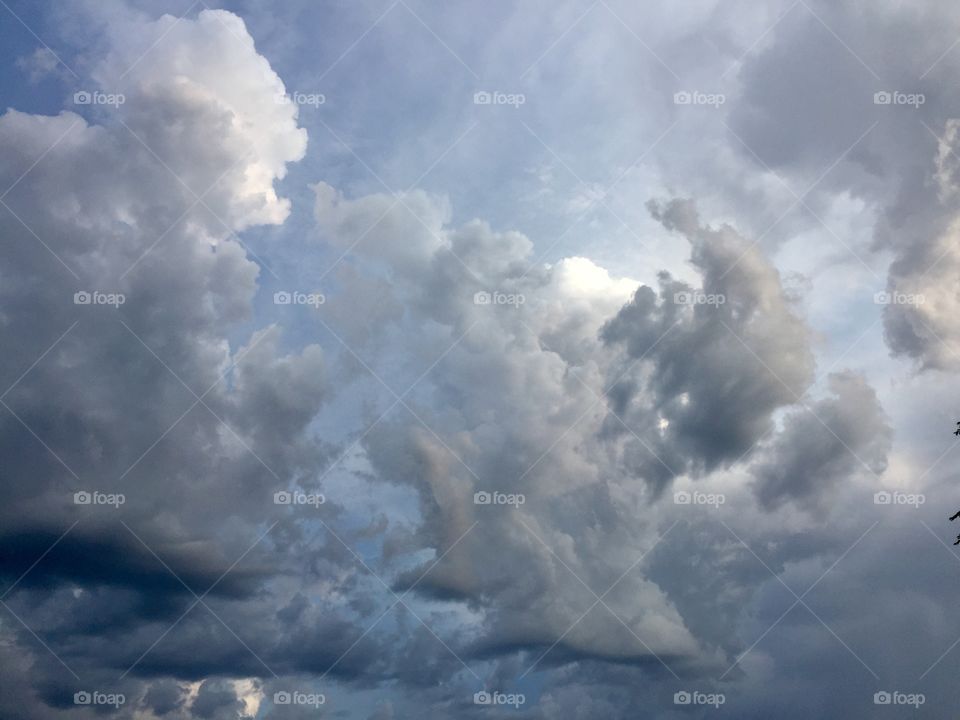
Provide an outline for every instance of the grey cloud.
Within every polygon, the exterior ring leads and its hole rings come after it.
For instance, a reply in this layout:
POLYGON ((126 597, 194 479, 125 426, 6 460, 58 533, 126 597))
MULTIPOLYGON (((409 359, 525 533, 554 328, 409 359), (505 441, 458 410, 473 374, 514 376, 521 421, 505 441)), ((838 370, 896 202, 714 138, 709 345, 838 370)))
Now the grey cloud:
POLYGON ((745 88, 732 115, 733 126, 748 148, 742 151, 750 161, 753 153, 799 189, 821 180, 806 202, 820 216, 839 193, 859 199, 877 219, 871 245, 844 237, 837 253, 856 268, 876 264, 871 255, 879 251, 893 253, 885 289, 893 295, 927 297, 925 303, 897 302, 882 307, 886 340, 893 354, 915 360, 920 369, 954 369, 958 363, 956 297, 951 288, 956 284, 957 268, 953 242, 955 213, 949 202, 955 139, 955 95, 942 80, 956 72, 958 57, 947 50, 953 41, 944 29, 957 23, 957 9, 947 4, 933 4, 922 13, 884 2, 864 12, 848 3, 818 3, 793 8, 774 30, 775 41, 746 61, 739 72, 745 88), (922 105, 875 105, 874 94, 880 92, 923 95, 922 105), (889 53, 891 47, 911 47, 908 53, 889 53))
POLYGON ((772 414, 779 408, 793 404, 812 380, 813 357, 809 347, 809 332, 785 296, 778 272, 751 243, 727 226, 716 229, 701 225, 693 203, 677 200, 663 207, 652 205, 651 210, 667 229, 681 232, 692 244, 691 262, 702 277, 701 288, 693 288, 662 273, 659 295, 646 286, 638 289, 632 301, 604 326, 602 336, 607 345, 624 345, 631 362, 613 377, 617 379, 642 360, 636 379, 618 379, 613 388, 613 407, 626 411, 625 426, 613 418, 607 424, 609 434, 624 437, 631 427, 648 443, 634 442, 629 460, 637 474, 659 492, 672 477, 684 473, 702 473, 740 460, 771 427, 772 414), (699 292, 706 302, 687 307, 676 299, 690 296, 699 292), (627 397, 633 391, 642 405, 638 412, 629 406, 627 397))
POLYGON ((152 684, 144 697, 144 703, 153 713, 162 717, 182 707, 185 699, 183 690, 175 681, 159 681, 152 684))
POLYGON ((242 703, 238 700, 234 688, 220 681, 205 680, 200 685, 196 698, 191 705, 192 713, 205 720, 236 720, 242 716, 247 717, 245 713, 241 713, 242 703))
POLYGON ((756 468, 756 492, 761 502, 768 507, 792 500, 803 504, 815 506, 826 498, 837 484, 860 473, 879 474, 885 471, 887 456, 892 443, 892 432, 874 391, 861 376, 846 372, 831 375, 829 381, 832 397, 821 400, 807 409, 794 411, 785 421, 783 429, 756 468))
MULTIPOLYGON (((7 590, 24 575, 4 601, 30 628, 4 620, 3 641, 21 649, 50 712, 37 708, 36 717, 54 717, 53 707, 73 709, 72 694, 94 680, 104 688, 124 686, 131 701, 157 681, 258 675, 267 671, 242 642, 280 667, 315 667, 316 657, 272 651, 289 648, 288 627, 270 608, 284 603, 292 562, 275 551, 295 545, 302 516, 272 502, 275 490, 314 485, 328 449, 308 428, 329 394, 323 354, 317 346, 288 350, 276 326, 238 336, 239 324, 250 320, 259 269, 233 234, 253 224, 282 222, 289 208, 272 187, 306 146, 292 107, 273 101, 282 84, 256 52, 237 17, 217 11, 180 21, 123 20, 110 27, 112 51, 93 73, 127 95, 127 102, 94 124, 68 111, 52 118, 9 111, 0 117, 1 185, 12 188, 0 213, 0 230, 5 238, 0 342, 11 351, 4 354, 3 471, 5 495, 2 572, 7 590), (124 493, 126 502, 118 508, 74 505, 73 494, 81 490, 124 493), (124 293, 120 307, 73 304, 80 290, 124 293), (66 676, 54 653, 81 677, 66 676), (142 54, 142 60, 122 79, 119 74, 142 54), (194 605, 199 593, 223 624, 203 605, 194 605), (166 41, 146 53, 161 33, 166 41)), ((236 700, 216 682, 203 686, 190 712, 203 717, 236 716, 236 700)), ((158 711, 172 716, 179 708, 168 684, 148 701, 158 711)), ((317 562, 330 548, 313 548, 301 556, 317 562)), ((318 641, 330 628, 316 627, 305 633, 318 641)), ((355 633, 342 630, 344 650, 355 633)))
MULTIPOLYGON (((480 656, 550 646, 593 600, 535 536, 558 548, 566 562, 604 588, 615 579, 608 567, 597 567, 592 559, 601 547, 569 547, 580 520, 565 518, 566 528, 554 527, 567 493, 594 499, 591 487, 605 470, 593 466, 587 453, 602 452, 591 427, 602 415, 602 395, 586 388, 600 380, 595 363, 609 363, 596 337, 601 323, 628 297, 626 288, 590 263, 567 262, 555 268, 525 273, 530 242, 515 233, 500 233, 479 222, 453 229, 442 225, 442 203, 424 213, 427 227, 413 228, 406 249, 424 248, 421 258, 392 258, 393 249, 379 250, 396 239, 391 228, 409 213, 382 196, 331 203, 331 191, 318 189, 317 215, 335 245, 351 247, 354 229, 369 228, 383 212, 387 217, 352 248, 361 259, 384 263, 398 299, 448 327, 432 356, 451 351, 431 372, 410 411, 379 423, 363 440, 375 471, 384 481, 411 485, 419 491, 422 523, 418 539, 444 556, 417 584, 417 594, 438 599, 460 599, 490 612, 489 626, 469 652, 480 656), (473 504, 473 492, 484 489, 526 493, 528 503, 516 513, 487 513, 473 504), (473 304, 473 294, 482 290, 524 294, 525 302, 516 308, 473 304), (592 421, 576 429, 577 442, 555 444, 586 410, 592 421), (556 407, 555 415, 545 417, 534 409, 543 404, 556 407), (487 562, 492 546, 503 562, 487 562), (466 335, 453 349, 449 346, 465 331, 466 335), (585 380, 571 376, 585 371, 585 380)), ((650 660, 647 648, 616 632, 597 612, 563 638, 557 654, 645 663, 650 660)), ((647 612, 633 616, 625 607, 627 592, 612 599, 635 627, 647 626, 649 646, 669 654, 674 636, 682 655, 695 648, 678 618, 654 585, 632 578, 625 583, 646 600, 647 612), (663 626, 651 620, 661 614, 663 626)), ((400 576, 397 588, 409 587, 428 569, 423 565, 400 576)), ((618 511, 611 507, 602 532, 613 533, 618 511)), ((413 314, 408 320, 411 331, 419 330, 424 318, 413 314)))

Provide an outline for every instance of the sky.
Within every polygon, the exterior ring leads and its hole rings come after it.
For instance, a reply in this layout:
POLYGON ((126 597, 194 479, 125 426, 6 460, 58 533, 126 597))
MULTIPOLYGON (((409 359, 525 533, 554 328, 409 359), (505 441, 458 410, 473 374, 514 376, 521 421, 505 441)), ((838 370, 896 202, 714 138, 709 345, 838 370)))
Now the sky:
POLYGON ((944 718, 955 712, 960 640, 956 457, 960 353, 960 90, 960 6, 945 1, 699 0, 676 4, 596 0, 526 3, 411 0, 0 0, 0 718, 165 720, 469 718, 589 719, 944 718))

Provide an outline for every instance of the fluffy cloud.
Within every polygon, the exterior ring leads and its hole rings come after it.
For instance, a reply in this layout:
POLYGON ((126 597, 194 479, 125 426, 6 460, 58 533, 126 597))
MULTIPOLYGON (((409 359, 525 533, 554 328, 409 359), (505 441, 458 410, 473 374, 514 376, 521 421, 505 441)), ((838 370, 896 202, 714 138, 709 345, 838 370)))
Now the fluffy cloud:
POLYGON ((833 396, 820 401, 812 407, 792 413, 785 421, 784 428, 757 467, 757 496, 768 507, 791 500, 815 504, 831 491, 836 484, 865 471, 869 474, 878 475, 886 469, 886 459, 892 443, 892 433, 874 391, 861 376, 846 372, 830 375, 829 383, 833 396))
POLYGON ((816 185, 804 200, 807 209, 821 217, 832 201, 844 194, 858 199, 876 220, 871 245, 832 233, 844 257, 857 269, 873 264, 871 255, 879 251, 892 254, 885 290, 894 300, 883 309, 886 338, 892 353, 915 360, 921 369, 956 369, 958 360, 955 287, 958 267, 955 238, 956 215, 949 198, 955 193, 956 139, 955 96, 941 80, 957 70, 958 56, 948 50, 953 42, 942 30, 958 21, 956 7, 936 3, 923 11, 883 2, 864 15, 848 4, 815 3, 794 9, 774 30, 775 41, 744 63, 740 73, 744 89, 731 118, 747 156, 789 179, 816 185), (874 100, 877 93, 904 98, 888 104, 874 100), (912 53, 889 53, 886 49, 896 46, 914 48, 912 53))
POLYGON ((391 285, 391 298, 408 311, 390 322, 394 333, 382 357, 420 353, 423 368, 439 355, 415 401, 397 419, 381 421, 362 439, 374 471, 384 481, 416 488, 422 517, 415 544, 435 548, 439 558, 401 574, 397 586, 437 600, 465 600, 476 614, 472 640, 454 647, 475 658, 495 658, 519 652, 522 667, 541 659, 546 667, 594 659, 663 670, 658 657, 679 668, 715 665, 737 643, 712 627, 697 641, 673 596, 635 564, 666 526, 650 515, 650 504, 676 475, 705 477, 725 468, 744 467, 755 459, 771 477, 790 456, 793 469, 763 481, 763 502, 812 501, 825 496, 856 470, 850 452, 866 453, 880 472, 890 440, 870 386, 850 374, 837 375, 832 384, 837 397, 815 407, 842 440, 829 444, 819 426, 811 434, 804 409, 775 434, 774 413, 798 404, 814 380, 810 334, 784 289, 778 273, 751 242, 731 228, 703 225, 689 200, 650 206, 667 230, 680 232, 691 244, 691 263, 702 279, 696 289, 663 273, 661 292, 611 275, 585 258, 570 258, 550 267, 531 266, 527 239, 473 222, 450 228, 445 202, 422 194, 346 199, 327 185, 317 185, 315 212, 325 240, 352 253, 346 264, 374 268, 391 285), (473 504, 474 492, 522 493, 526 502, 513 509, 473 504), (816 451, 829 475, 812 484, 801 457, 816 451), (510 304, 476 303, 474 293, 492 291, 523 300, 510 304), (722 298, 722 302, 689 306, 681 297, 722 298), (428 352, 419 351, 423 336, 430 338, 428 352))
POLYGON ((637 437, 627 450, 636 473, 659 491, 671 478, 683 473, 700 474, 741 460, 771 427, 772 414, 778 409, 796 402, 812 380, 813 357, 809 347, 809 331, 788 302, 776 270, 753 245, 728 226, 715 229, 702 225, 691 202, 675 201, 664 207, 651 206, 666 228, 680 232, 692 243, 691 261, 702 277, 702 288, 693 288, 662 273, 660 293, 642 286, 631 301, 603 329, 604 340, 611 345, 624 345, 631 363, 617 378, 611 392, 614 408, 608 432, 630 439, 631 426, 642 427, 643 439, 637 437))
MULTIPOLYGON (((228 667, 227 637, 209 635, 218 623, 203 605, 186 614, 197 595, 229 617, 238 601, 251 602, 278 571, 264 562, 274 541, 253 545, 282 510, 271 502, 275 489, 296 486, 325 456, 307 428, 327 396, 324 355, 316 345, 285 354, 277 327, 268 327, 237 343, 232 328, 250 318, 259 270, 233 234, 254 223, 282 223, 290 204, 278 198, 272 186, 305 151, 305 133, 296 127, 295 110, 273 100, 283 87, 234 15, 211 10, 177 24, 171 16, 117 27, 112 50, 86 81, 126 95, 119 107, 91 107, 96 123, 69 111, 50 117, 7 111, 0 119, 5 209, 0 216, 5 243, 0 334, 5 347, 3 440, 3 568, 9 609, 27 625, 4 623, 4 633, 29 649, 32 683, 47 706, 73 708, 72 693, 87 686, 124 692, 135 706, 141 698, 136 676, 159 674, 180 678, 244 671, 228 667), (84 491, 124 496, 122 506, 75 505, 74 493, 84 491), (155 656, 143 653, 183 614, 155 656), (50 638, 49 648, 30 645, 30 630, 50 638), (122 301, 102 306, 95 297, 119 297, 122 301), (95 299, 77 305, 74 294, 95 299), (244 557, 253 564, 230 568, 244 557)), ((192 706, 199 717, 219 716, 223 692, 202 686, 192 706)), ((156 709, 180 706, 170 692, 152 688, 145 702, 156 709)), ((46 716, 26 702, 15 715, 46 716)))
MULTIPOLYGON (((626 636, 599 615, 563 635, 587 605, 557 601, 558 597, 588 598, 576 576, 603 590, 615 580, 609 568, 597 568, 594 561, 609 533, 618 533, 615 518, 623 511, 603 488, 605 471, 595 461, 603 452, 596 431, 603 414, 601 363, 607 362, 598 335, 601 324, 628 296, 637 283, 614 278, 585 258, 571 258, 551 268, 530 268, 530 241, 516 233, 499 233, 477 220, 458 228, 447 227, 444 201, 418 193, 395 200, 383 194, 347 201, 323 184, 315 186, 317 219, 332 244, 353 250, 358 262, 378 264, 392 284, 395 297, 407 310, 393 354, 417 353, 408 339, 424 332, 425 323, 440 323, 442 341, 430 343, 433 356, 449 351, 426 381, 432 392, 414 405, 402 420, 382 422, 363 440, 374 468, 384 481, 413 485, 419 492, 423 520, 418 540, 444 557, 417 583, 417 589, 432 596, 482 602, 491 614, 471 652, 486 655, 510 648, 546 648, 562 637, 570 653, 620 658, 649 657, 650 652, 694 652, 695 645, 665 597, 641 578, 628 579, 609 603, 625 603, 631 592, 643 598, 644 612, 632 616, 621 607, 637 637, 626 636), (576 544, 571 533, 578 522, 570 513, 577 500, 604 503, 607 528, 587 547, 576 544), (474 505, 474 492, 523 493, 527 503, 515 510, 474 505), (502 562, 490 564, 491 549, 496 546, 502 562), (476 293, 489 293, 491 303, 477 302, 476 293)), ((651 526, 621 537, 631 545, 650 537, 651 526)), ((400 578, 400 588, 412 584, 429 566, 423 566, 400 578)))
POLYGON ((916 359, 923 367, 949 370, 960 366, 960 327, 957 319, 960 315, 960 296, 957 280, 960 275, 960 257, 957 253, 957 239, 960 221, 953 209, 958 190, 956 178, 957 161, 956 150, 960 121, 947 120, 927 185, 929 195, 919 219, 908 221, 908 227, 917 233, 916 242, 891 265, 887 296, 891 302, 885 309, 885 326, 887 339, 893 351, 916 359))

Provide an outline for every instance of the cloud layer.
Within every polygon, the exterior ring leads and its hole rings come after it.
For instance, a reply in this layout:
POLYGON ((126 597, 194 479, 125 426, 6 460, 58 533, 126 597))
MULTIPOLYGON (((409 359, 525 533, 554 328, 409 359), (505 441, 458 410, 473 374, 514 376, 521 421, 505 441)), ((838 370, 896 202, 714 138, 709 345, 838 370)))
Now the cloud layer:
MULTIPOLYGON (((637 47, 633 9, 602 3, 581 16, 563 3, 558 27, 536 30, 529 10, 500 8, 503 29, 481 49, 464 30, 471 11, 441 14, 415 4, 395 9, 420 32, 463 74, 505 44, 522 59, 532 107, 481 107, 488 128, 511 122, 526 142, 471 156, 441 192, 425 178, 473 142, 445 98, 423 118, 409 110, 371 132, 363 82, 350 94, 330 76, 330 115, 294 100, 351 58, 351 47, 315 70, 302 43, 316 8, 246 5, 174 15, 166 3, 76 4, 49 17, 68 43, 79 28, 98 29, 96 42, 58 62, 32 52, 20 62, 29 83, 58 82, 55 115, 9 109, 0 118, 0 343, 5 349, 0 367, 0 601, 0 717, 254 718, 529 717, 685 717, 875 717, 874 692, 925 693, 916 717, 942 717, 951 699, 950 643, 960 629, 944 577, 943 508, 932 497, 953 499, 942 464, 951 446, 910 435, 922 411, 897 404, 898 384, 936 401, 950 392, 958 339, 955 243, 958 125, 934 81, 960 60, 935 54, 954 9, 768 4, 749 34, 719 5, 701 4, 678 17, 644 16, 664 39, 637 47), (570 76, 569 88, 618 108, 628 95, 599 71, 621 65, 650 87, 637 128, 652 141, 682 135, 668 155, 652 147, 628 166, 585 105, 570 109, 583 135, 570 148, 533 95, 570 76), (731 67, 729 96, 709 108, 668 100, 717 63, 731 67), (580 160, 621 170, 614 185, 581 179, 580 160), (886 90, 928 98, 912 107, 872 100, 886 90), (527 167, 501 184, 493 179, 515 150, 527 167), (880 52, 900 32, 925 52, 880 52), (377 146, 408 126, 424 128, 408 145, 377 146), (393 192, 383 179, 411 166, 413 183, 393 192), (624 31, 634 54, 623 57, 604 43, 624 31), (853 351, 872 327, 878 340, 867 359, 853 351), (583 230, 596 243, 571 249, 565 243, 583 230), (481 208, 477 187, 497 197, 481 208), (712 49, 689 53, 694 38, 712 49)), ((390 98, 399 47, 417 72, 437 66, 380 12, 368 39, 369 82, 390 98)))

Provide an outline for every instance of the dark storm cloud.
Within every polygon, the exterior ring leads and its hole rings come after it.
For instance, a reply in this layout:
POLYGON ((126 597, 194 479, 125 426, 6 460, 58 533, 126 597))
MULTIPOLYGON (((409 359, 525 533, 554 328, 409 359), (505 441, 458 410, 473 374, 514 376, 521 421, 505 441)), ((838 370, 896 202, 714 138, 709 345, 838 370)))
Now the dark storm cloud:
POLYGON ((133 535, 123 527, 110 524, 93 528, 80 526, 64 535, 66 528, 44 528, 33 525, 20 530, 7 526, 0 535, 0 574, 11 583, 22 575, 20 587, 33 589, 52 588, 66 582, 92 587, 108 585, 135 590, 148 595, 167 594, 181 595, 189 593, 188 587, 198 594, 210 588, 213 594, 237 599, 250 596, 269 573, 266 569, 242 568, 225 575, 230 564, 211 547, 160 548, 168 569, 133 535), (34 570, 26 573, 34 559, 43 556, 46 560, 34 570))
POLYGON ((227 686, 220 681, 206 680, 201 684, 196 698, 191 707, 192 713, 205 720, 214 720, 220 717, 224 720, 236 718, 242 707, 236 696, 234 688, 227 686))
POLYGON ((144 697, 144 705, 157 715, 161 717, 181 708, 184 703, 184 694, 182 688, 174 682, 161 680, 153 683, 144 697))
MULTIPOLYGON (((647 438, 649 448, 635 447, 631 461, 637 474, 659 490, 675 475, 688 472, 703 473, 741 459, 770 427, 772 412, 795 402, 812 380, 813 357, 808 345, 809 331, 790 306, 775 268, 762 258, 757 249, 728 226, 715 229, 702 225, 692 202, 676 200, 663 207, 651 204, 651 210, 667 229, 682 233, 692 244, 691 262, 703 278, 701 288, 693 288, 663 272, 659 294, 649 287, 640 287, 631 302, 603 327, 602 336, 607 345, 625 345, 629 358, 645 362, 649 370, 644 395, 649 398, 639 419, 641 436, 647 438), (661 432, 657 426, 664 421, 668 424, 661 432), (703 301, 691 306, 687 300, 703 301)), ((625 396, 632 387, 621 382, 614 386, 613 406, 632 414, 625 396)), ((610 433, 622 435, 628 431, 617 421, 606 424, 610 433)))

